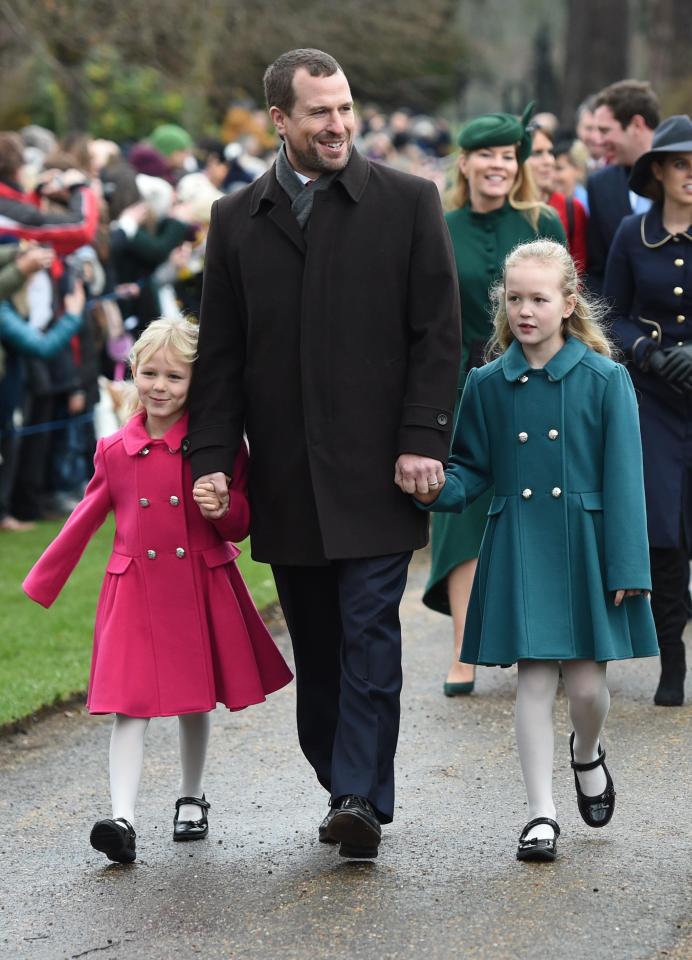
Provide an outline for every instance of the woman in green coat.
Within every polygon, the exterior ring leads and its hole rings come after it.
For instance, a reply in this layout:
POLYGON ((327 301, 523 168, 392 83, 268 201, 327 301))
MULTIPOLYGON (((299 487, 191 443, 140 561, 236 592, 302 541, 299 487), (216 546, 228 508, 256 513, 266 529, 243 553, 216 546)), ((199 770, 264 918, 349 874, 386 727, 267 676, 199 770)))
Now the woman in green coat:
POLYGON ((658 655, 658 644, 648 596, 651 587, 639 422, 635 393, 626 368, 610 359, 610 346, 597 321, 599 315, 582 294, 574 262, 561 244, 541 239, 516 248, 506 260, 491 348, 501 356, 468 375, 444 483, 422 481, 407 491, 434 510, 460 512, 494 485, 460 655, 467 664, 517 665, 516 740, 527 793, 529 820, 521 834, 516 857, 521 860, 554 860, 559 832, 552 792, 553 744, 552 712, 561 668, 573 729, 570 748, 579 812, 589 827, 604 827, 612 817, 616 796, 600 741, 610 702, 606 678, 606 661, 658 655))
MULTIPOLYGON (((531 135, 526 128, 533 109, 531 103, 520 119, 508 114, 489 114, 472 120, 461 133, 458 182, 454 197, 455 209, 446 215, 454 250, 459 279, 462 313, 462 353, 457 406, 469 371, 483 363, 484 350, 492 331, 489 291, 497 279, 506 256, 517 244, 541 236, 565 242, 564 231, 555 212, 535 199, 537 195, 526 161, 531 151, 531 135)), ((435 515, 432 524, 432 568, 422 602, 433 609, 452 616, 454 635, 454 658, 443 689, 447 696, 471 693, 474 683, 474 668, 458 661, 470 593, 492 491, 488 491, 462 515, 435 515)))

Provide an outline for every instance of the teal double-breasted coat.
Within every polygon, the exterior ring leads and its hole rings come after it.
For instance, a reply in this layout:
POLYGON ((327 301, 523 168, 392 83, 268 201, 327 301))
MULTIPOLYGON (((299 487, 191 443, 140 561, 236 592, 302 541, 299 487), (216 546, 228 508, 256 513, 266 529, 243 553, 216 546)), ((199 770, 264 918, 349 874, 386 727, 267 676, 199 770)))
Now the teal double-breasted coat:
POLYGON ((658 646, 649 601, 643 596, 626 598, 619 608, 613 604, 616 589, 651 589, 640 439, 635 393, 626 369, 570 337, 543 369, 531 369, 516 340, 501 358, 470 372, 464 392, 444 487, 431 510, 458 513, 494 484, 467 618, 461 656, 463 662, 504 666, 522 659, 587 659, 599 661, 658 655, 658 646))
MULTIPOLYGON (((462 353, 455 416, 458 412, 462 392, 469 369, 481 365, 485 346, 492 333, 492 314, 489 291, 500 275, 505 258, 517 244, 534 240, 539 236, 565 243, 565 235, 557 215, 551 210, 542 211, 535 229, 525 212, 515 209, 507 201, 501 209, 485 213, 476 212, 469 205, 445 214, 452 243, 458 275, 462 312, 462 353)), ((423 599, 426 605, 442 613, 450 614, 447 584, 447 576, 458 565, 478 556, 488 507, 493 492, 489 491, 461 516, 439 515, 433 518, 431 530, 432 561, 430 574, 423 599)))

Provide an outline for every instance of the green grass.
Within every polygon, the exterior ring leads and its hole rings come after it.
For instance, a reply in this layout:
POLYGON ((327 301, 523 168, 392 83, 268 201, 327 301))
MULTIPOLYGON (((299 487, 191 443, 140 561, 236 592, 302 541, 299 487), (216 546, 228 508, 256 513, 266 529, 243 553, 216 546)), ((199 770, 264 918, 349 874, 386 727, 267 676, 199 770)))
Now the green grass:
MULTIPOLYGON (((91 541, 83 557, 55 604, 48 610, 32 602, 22 592, 21 583, 33 563, 60 529, 61 523, 40 523, 34 531, 0 535, 0 726, 28 715, 41 708, 85 690, 88 682, 94 617, 99 590, 113 538, 112 522, 110 519, 91 541)), ((277 599, 270 567, 251 561, 248 540, 240 545, 243 553, 237 562, 260 610, 277 599)))

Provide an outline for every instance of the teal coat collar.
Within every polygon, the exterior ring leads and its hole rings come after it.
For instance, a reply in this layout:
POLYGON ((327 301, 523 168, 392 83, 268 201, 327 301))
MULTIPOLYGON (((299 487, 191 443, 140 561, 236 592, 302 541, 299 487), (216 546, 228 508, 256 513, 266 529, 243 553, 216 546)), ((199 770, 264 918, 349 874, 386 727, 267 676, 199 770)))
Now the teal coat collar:
MULTIPOLYGON (((545 369, 550 379, 556 381, 563 379, 582 359, 588 348, 582 341, 570 336, 566 340, 565 344, 551 359, 546 365, 545 369)), ((515 339, 501 358, 501 362, 504 375, 507 381, 515 381, 528 372, 531 368, 519 343, 515 339)))

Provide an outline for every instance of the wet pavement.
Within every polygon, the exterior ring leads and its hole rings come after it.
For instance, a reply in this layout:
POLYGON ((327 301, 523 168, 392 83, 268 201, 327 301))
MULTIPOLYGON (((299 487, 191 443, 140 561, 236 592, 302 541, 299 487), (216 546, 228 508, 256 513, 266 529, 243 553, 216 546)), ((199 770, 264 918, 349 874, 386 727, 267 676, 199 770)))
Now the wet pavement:
MULTIPOLYGON (((569 765, 567 704, 561 693, 556 706, 555 793, 562 832, 556 864, 520 864, 513 856, 526 813, 512 724, 516 670, 481 669, 473 696, 448 700, 440 693, 451 649, 450 622, 419 604, 427 565, 425 554, 415 557, 402 610, 405 674, 395 823, 386 828, 377 861, 351 863, 317 840, 317 826, 326 811, 326 798, 299 750, 295 733, 293 685, 265 703, 237 714, 215 713, 205 792, 212 805, 208 840, 174 845, 170 833, 177 789, 176 719, 154 720, 150 726, 138 813, 138 858, 134 866, 111 865, 87 844, 92 821, 109 815, 107 761, 110 718, 90 718, 81 710, 62 712, 0 740, 0 853, 0 957, 15 960, 204 958, 208 960, 296 960, 438 958, 676 960, 692 958, 690 911, 692 708, 655 708, 651 701, 659 666, 653 659, 612 665, 609 669, 612 704, 605 740, 618 795, 615 818, 604 830, 591 830, 579 819, 569 765)), ((276 634, 284 652, 289 643, 279 627, 276 634)))

